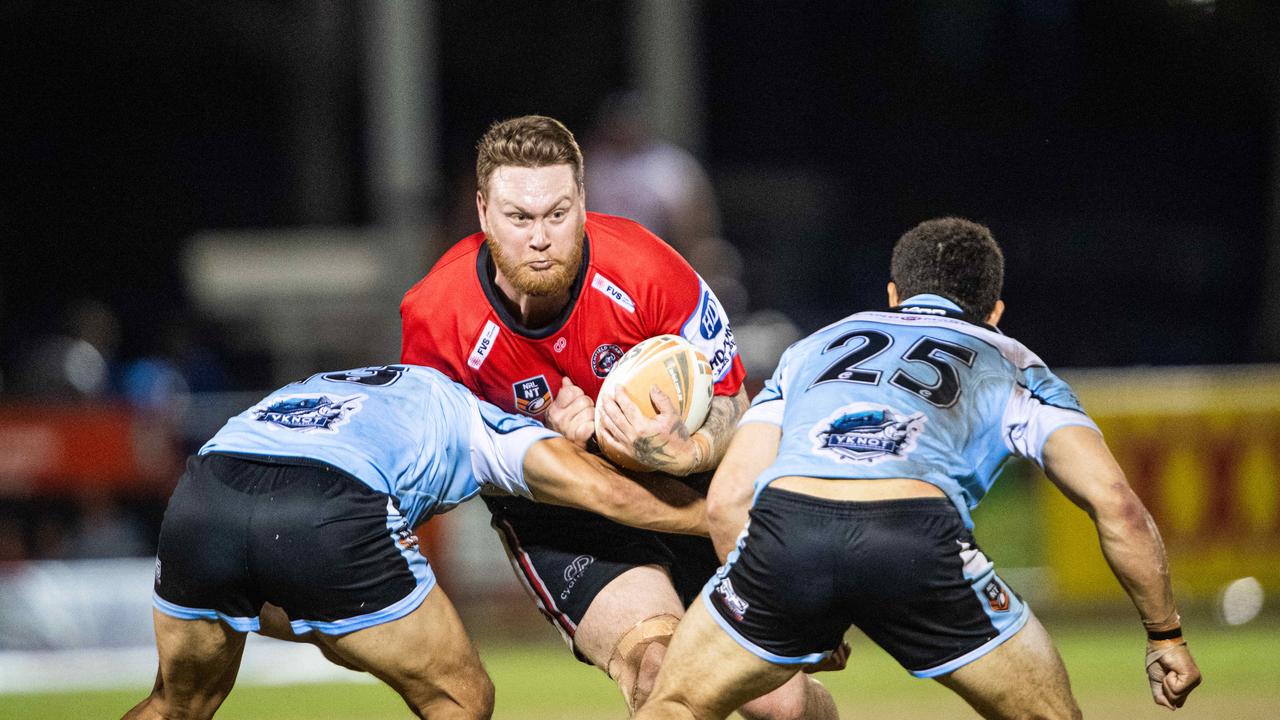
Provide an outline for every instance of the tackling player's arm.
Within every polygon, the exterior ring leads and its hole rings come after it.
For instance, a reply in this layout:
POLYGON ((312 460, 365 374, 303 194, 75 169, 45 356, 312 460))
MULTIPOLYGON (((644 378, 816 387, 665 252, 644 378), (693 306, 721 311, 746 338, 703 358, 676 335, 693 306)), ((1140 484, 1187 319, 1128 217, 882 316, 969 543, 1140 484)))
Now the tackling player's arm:
POLYGON ((737 539, 747 522, 756 478, 772 464, 776 457, 781 437, 781 427, 775 424, 760 422, 748 422, 737 429, 708 489, 707 510, 710 534, 720 559, 723 563, 736 544, 737 539))
POLYGON ((571 506, 591 511, 623 524, 656 531, 707 536, 706 500, 689 487, 673 478, 654 475, 632 481, 606 461, 583 451, 564 438, 547 438, 533 444, 525 455, 523 463, 524 479, 535 501, 571 506))
POLYGON ((1073 425, 1059 428, 1050 435, 1043 448, 1043 463, 1047 474, 1071 501, 1088 513, 1096 525, 1102 550, 1111 568, 1138 610, 1148 634, 1147 667, 1153 700, 1158 704, 1173 709, 1181 707, 1190 693, 1201 681, 1201 674, 1181 635, 1180 618, 1175 607, 1164 546, 1157 527, 1143 504, 1133 491, 1100 434, 1091 428, 1073 425))
POLYGON ((628 440, 636 460, 648 468, 671 475, 682 476, 714 469, 725 455, 737 423, 748 404, 745 389, 740 388, 734 396, 713 396, 706 420, 697 431, 690 434, 674 404, 663 392, 655 387, 651 391, 651 399, 658 414, 648 419, 625 393, 618 393, 612 398, 600 398, 605 415, 610 423, 609 427, 620 437, 628 440))

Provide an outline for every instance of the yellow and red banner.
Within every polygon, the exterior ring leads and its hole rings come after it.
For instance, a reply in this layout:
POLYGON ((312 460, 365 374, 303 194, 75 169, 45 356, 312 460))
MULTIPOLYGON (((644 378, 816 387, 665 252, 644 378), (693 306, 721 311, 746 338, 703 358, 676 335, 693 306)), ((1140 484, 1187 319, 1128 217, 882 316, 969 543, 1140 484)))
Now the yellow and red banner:
MULTIPOLYGON (((1092 417, 1096 420, 1133 487, 1147 506, 1164 536, 1176 592, 1183 597, 1210 597, 1230 580, 1253 575, 1267 588, 1280 588, 1280 368, 1274 367, 1113 370, 1064 373, 1092 417)), ((1092 521, 1046 481, 1040 484, 1044 515, 1045 553, 1058 596, 1066 601, 1107 599, 1124 596, 1101 554, 1092 521)))

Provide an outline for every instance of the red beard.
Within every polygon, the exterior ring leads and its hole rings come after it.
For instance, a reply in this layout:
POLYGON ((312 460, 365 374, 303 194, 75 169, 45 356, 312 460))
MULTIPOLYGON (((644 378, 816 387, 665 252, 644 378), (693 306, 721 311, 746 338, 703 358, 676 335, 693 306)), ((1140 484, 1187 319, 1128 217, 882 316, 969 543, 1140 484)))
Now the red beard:
POLYGON ((499 244, 486 235, 485 241, 499 271, 519 292, 536 297, 553 296, 567 291, 575 280, 582 257, 583 231, 579 230, 578 235, 579 239, 570 255, 562 262, 557 260, 550 269, 536 270, 506 254, 499 244))

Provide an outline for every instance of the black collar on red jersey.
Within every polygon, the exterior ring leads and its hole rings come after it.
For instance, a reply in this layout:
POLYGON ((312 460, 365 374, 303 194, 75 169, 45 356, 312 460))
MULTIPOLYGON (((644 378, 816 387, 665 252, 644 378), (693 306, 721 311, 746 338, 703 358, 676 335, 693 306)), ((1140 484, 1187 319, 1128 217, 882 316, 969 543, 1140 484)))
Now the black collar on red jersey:
POLYGON ((489 303, 506 327, 520 335, 532 339, 544 339, 559 331, 567 321, 571 314, 581 293, 590 259, 590 251, 591 245, 584 231, 582 257, 576 278, 570 288, 568 301, 559 314, 547 325, 537 328, 528 328, 507 310, 501 291, 494 282, 496 268, 486 242, 481 242, 477 256, 476 271, 480 284, 489 303))

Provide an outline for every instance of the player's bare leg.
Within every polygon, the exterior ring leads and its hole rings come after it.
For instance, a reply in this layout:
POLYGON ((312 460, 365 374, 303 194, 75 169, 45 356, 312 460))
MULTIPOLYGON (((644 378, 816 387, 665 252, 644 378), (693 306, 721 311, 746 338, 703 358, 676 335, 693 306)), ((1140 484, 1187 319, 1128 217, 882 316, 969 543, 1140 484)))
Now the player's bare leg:
POLYGON ((716 720, 726 717, 749 700, 783 685, 800 670, 800 666, 776 665, 763 660, 739 645, 716 624, 699 597, 691 606, 672 641, 652 695, 635 715, 635 720, 679 719, 716 720))
POLYGON ((578 626, 574 638, 575 647, 589 660, 608 674, 618 685, 631 711, 643 704, 651 692, 672 634, 684 611, 666 569, 653 565, 645 565, 626 571, 607 584, 593 600, 578 626))
POLYGON ((317 636, 321 634, 315 631, 299 634, 293 632, 290 620, 283 609, 270 603, 264 603, 259 614, 259 634, 265 637, 291 642, 309 644, 315 646, 327 660, 335 664, 357 672, 363 672, 362 668, 356 666, 317 640, 317 636))
POLYGON ((1083 716, 1072 694, 1066 669, 1049 635, 1033 614, 1024 627, 1011 638, 987 654, 947 675, 937 678, 939 682, 957 693, 985 718, 1043 718, 1047 720, 1059 718, 1079 719, 1083 716))
POLYGON ((839 716, 835 701, 828 690, 811 676, 804 673, 797 673, 779 687, 742 705, 737 711, 748 720, 836 720, 839 716))
POLYGON ((242 656, 246 636, 218 621, 204 620, 181 620, 152 609, 159 660, 159 671, 151 695, 124 715, 126 719, 194 720, 212 717, 233 686, 242 656))
MULTIPOLYGON (((665 569, 658 566, 641 566, 618 576, 599 593, 583 617, 575 636, 575 645, 580 652, 614 679, 623 693, 630 711, 634 713, 649 697, 664 661, 672 632, 684 612, 665 569)), ((822 685, 806 675, 799 674, 776 689, 760 697, 749 695, 746 704, 737 709, 749 720, 833 720, 838 717, 834 700, 822 685)), ((693 607, 701 607, 701 600, 694 600, 693 607)))
POLYGON ((316 640, 354 666, 368 671, 396 690, 419 717, 429 717, 433 720, 486 719, 493 714, 494 688, 451 602, 440 587, 434 587, 416 610, 402 618, 344 635, 332 636, 316 633, 316 640))

